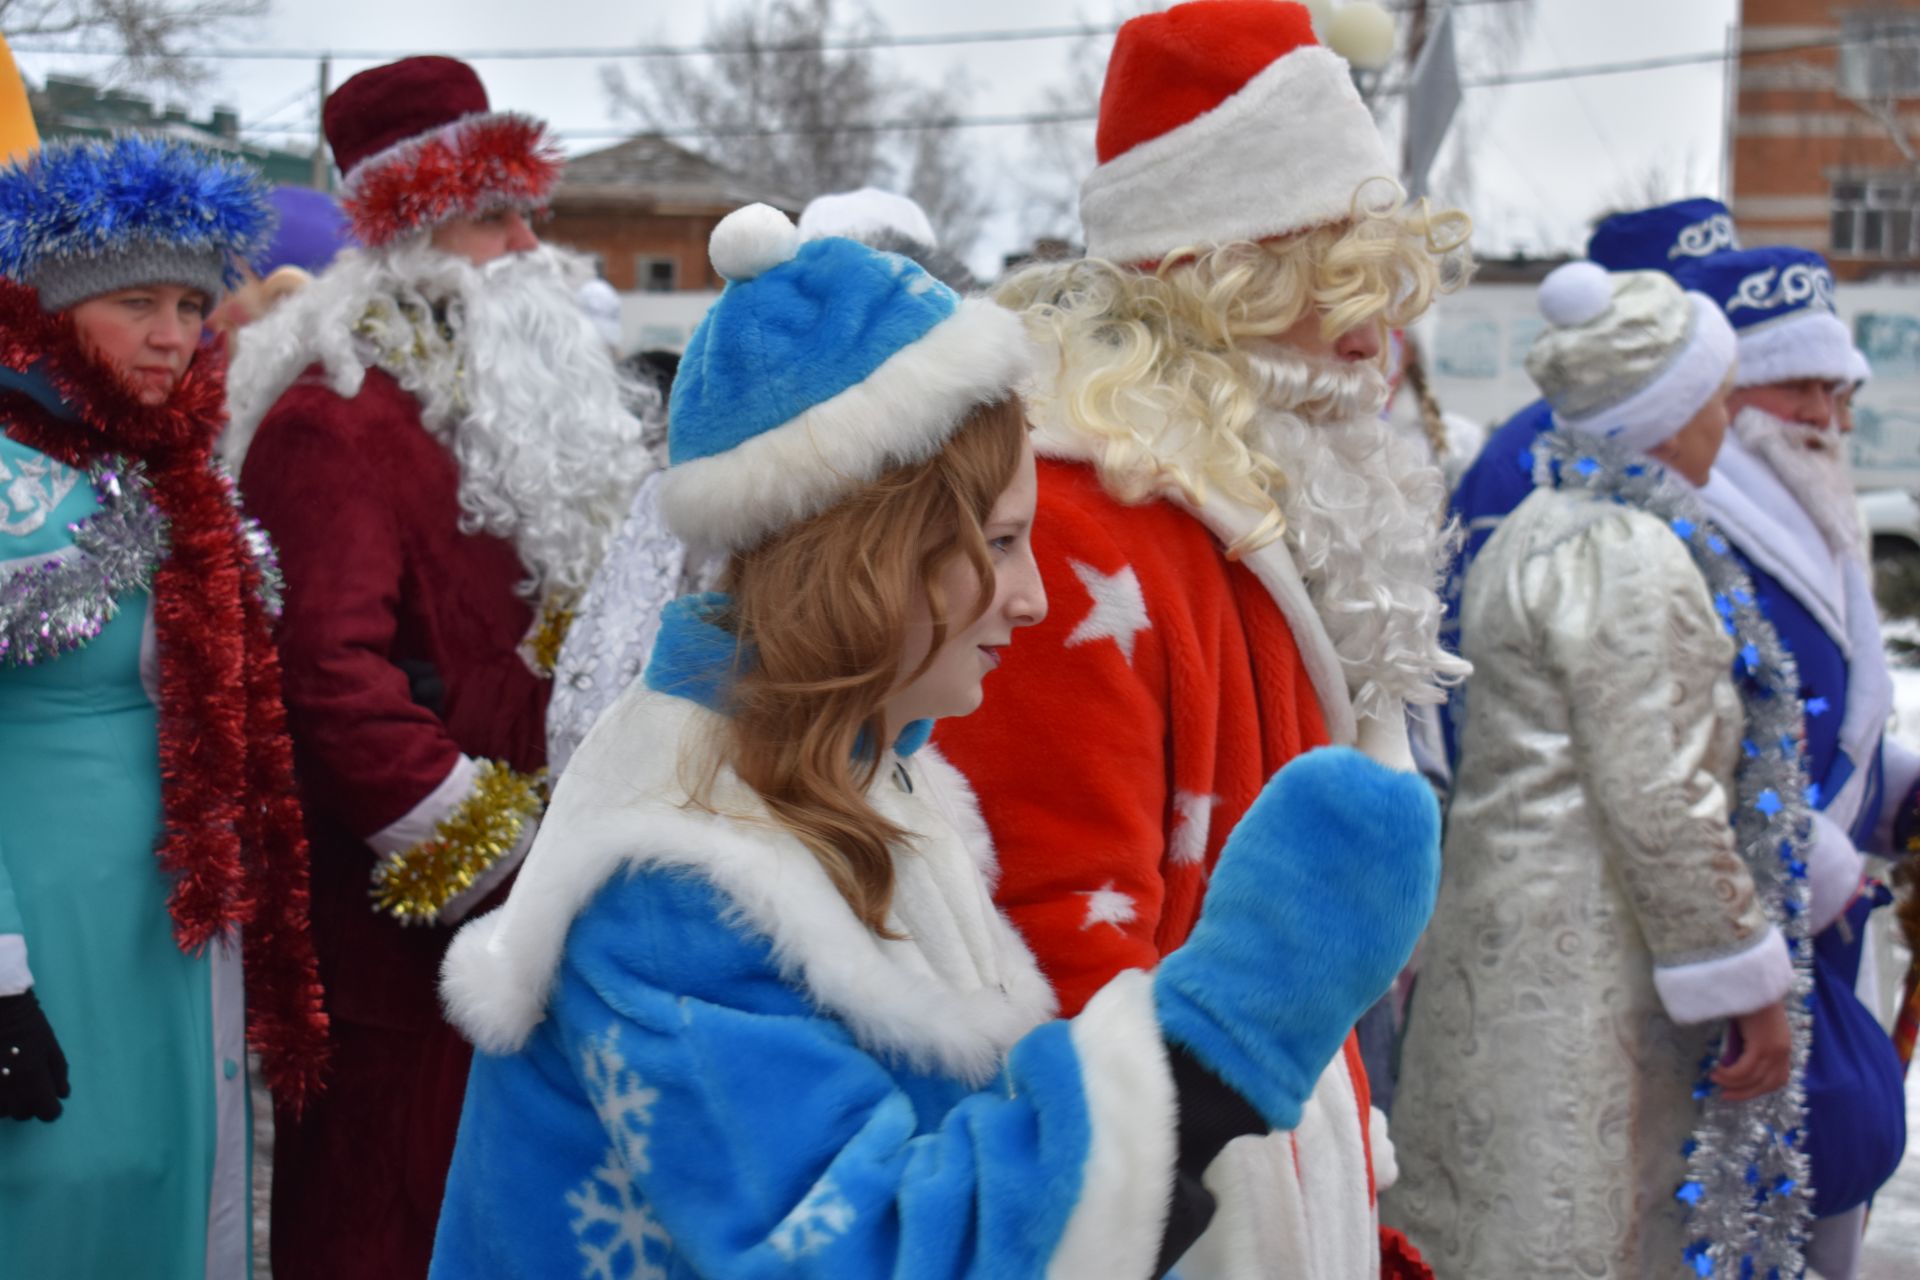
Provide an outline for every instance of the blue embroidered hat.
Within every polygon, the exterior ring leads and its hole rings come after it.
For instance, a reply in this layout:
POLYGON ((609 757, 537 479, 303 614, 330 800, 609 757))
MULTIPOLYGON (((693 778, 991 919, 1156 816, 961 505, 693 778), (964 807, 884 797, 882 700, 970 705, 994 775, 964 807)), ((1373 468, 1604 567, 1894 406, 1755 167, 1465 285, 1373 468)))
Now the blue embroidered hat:
POLYGON ((91 297, 139 285, 168 283, 195 287, 215 298, 233 278, 233 259, 249 257, 263 246, 272 221, 265 181, 247 164, 175 140, 125 134, 111 139, 55 138, 21 161, 0 169, 0 275, 35 287, 46 311, 58 311, 91 297))
POLYGON ((669 468, 661 497, 669 524, 686 541, 714 551, 743 551, 783 528, 824 511, 889 470, 931 458, 974 409, 1011 395, 1029 367, 1023 324, 1010 312, 982 298, 963 299, 907 258, 834 237, 805 242, 785 215, 763 204, 730 213, 710 237, 711 262, 729 284, 697 328, 679 366, 669 409, 669 468))
POLYGON ((1805 378, 1847 381, 1854 371, 1852 343, 1846 325, 1835 315, 1835 280, 1823 256, 1811 251, 1786 246, 1721 253, 1688 265, 1679 276, 1684 284, 1713 298, 1722 308, 1738 336, 1739 367, 1736 383, 1742 387, 1805 378))
POLYGON ((1731 213, 1725 205, 1714 199, 1694 198, 1607 217, 1595 229, 1589 241, 1586 257, 1609 271, 1656 270, 1671 273, 1685 263, 1740 246, 1731 213))

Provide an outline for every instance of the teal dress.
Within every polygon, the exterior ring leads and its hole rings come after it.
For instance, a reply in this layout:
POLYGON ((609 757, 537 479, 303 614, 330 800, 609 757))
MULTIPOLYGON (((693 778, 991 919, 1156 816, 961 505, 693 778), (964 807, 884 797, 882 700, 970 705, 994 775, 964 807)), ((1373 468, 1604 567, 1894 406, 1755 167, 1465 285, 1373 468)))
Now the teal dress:
MULTIPOLYGON (((189 957, 176 947, 167 908, 168 884, 154 853, 162 815, 156 708, 142 680, 143 637, 151 645, 148 593, 137 589, 120 594, 112 621, 81 646, 27 665, 17 647, 0 657, 0 935, 23 938, 33 988, 70 1063, 71 1097, 54 1123, 0 1121, 0 1273, 19 1277, 200 1279, 247 1276, 249 1220, 244 1010, 237 950, 220 944, 189 957)), ((0 589, 14 574, 44 572, 50 560, 80 554, 70 527, 102 510, 91 480, 0 434, 0 589)))

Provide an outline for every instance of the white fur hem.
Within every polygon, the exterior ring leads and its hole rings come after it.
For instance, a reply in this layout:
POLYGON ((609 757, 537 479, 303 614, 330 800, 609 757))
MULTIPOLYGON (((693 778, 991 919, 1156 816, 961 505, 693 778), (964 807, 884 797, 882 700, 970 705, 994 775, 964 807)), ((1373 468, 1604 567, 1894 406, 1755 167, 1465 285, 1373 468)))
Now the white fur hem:
POLYGON ((478 768, 471 759, 462 754, 449 772, 424 798, 397 820, 368 837, 366 842, 379 856, 405 851, 434 838, 439 824, 473 791, 478 768))
POLYGON ((1816 934, 1824 930, 1842 914, 1858 892, 1865 872, 1865 858, 1854 846, 1848 834, 1823 812, 1812 814, 1812 835, 1806 857, 1810 895, 1809 911, 1811 932, 1816 934))
MULTIPOLYGON (((563 775, 508 902, 460 929, 442 967, 441 995, 449 1017, 480 1050, 497 1055, 516 1052, 543 1018, 571 923, 610 878, 625 867, 685 868, 713 884, 731 905, 730 923, 768 939, 782 976, 843 1022, 867 1051, 894 1054, 918 1068, 942 1070, 978 1087, 994 1077, 1011 1045, 1056 1011, 1055 996, 1015 930, 995 911, 989 929, 1006 986, 958 992, 933 975, 911 940, 880 939, 858 921, 808 849, 778 825, 732 772, 723 769, 709 796, 717 813, 685 805, 680 769, 682 744, 710 732, 714 715, 695 704, 635 686, 601 717, 563 775)), ((946 805, 974 808, 971 795, 945 796, 938 807, 923 794, 959 780, 954 770, 919 769, 926 784, 911 798, 916 820, 933 817, 946 805)), ((928 822, 919 856, 933 857, 937 838, 928 822)), ((985 858, 971 849, 954 856, 985 858)))
POLYGON ((662 505, 670 527, 689 544, 716 552, 749 548, 776 531, 820 513, 890 469, 932 458, 970 410, 1009 395, 1028 373, 1030 359, 1024 327, 1016 316, 990 301, 964 299, 954 313, 911 344, 895 352, 866 378, 796 417, 720 453, 671 466, 662 485, 662 505))
POLYGON ((1376 1194, 1390 1189, 1397 1183, 1399 1174, 1395 1149, 1391 1139, 1387 1114, 1377 1107, 1369 1107, 1369 1148, 1376 1194))
POLYGON ((27 949, 24 936, 19 934, 0 934, 0 996, 17 995, 32 988, 33 980, 27 961, 27 949))
POLYGON ((1751 1013, 1784 999, 1791 985, 1793 970, 1783 936, 1771 925, 1763 936, 1741 952, 1686 964, 1654 967, 1653 976, 1654 987, 1669 1016, 1677 1023, 1687 1025, 1751 1013))
POLYGON ((1389 158, 1372 117, 1353 86, 1347 62, 1322 47, 1306 47, 1277 59, 1218 107, 1097 167, 1081 187, 1080 208, 1089 256, 1124 263, 1155 261, 1188 246, 1262 240, 1341 221, 1351 216, 1357 193, 1372 180, 1392 183, 1398 168, 1389 158))
POLYGON ((1616 406, 1585 417, 1560 419, 1565 426, 1591 436, 1614 440, 1627 448, 1643 452, 1660 444, 1682 429, 1719 389, 1736 362, 1735 332, 1716 304, 1702 293, 1690 292, 1686 295, 1694 309, 1693 330, 1681 351, 1651 382, 1616 406))
POLYGON ((1078 1280, 1083 1277, 1120 1278, 1141 1274, 1141 1261, 1157 1255, 1169 1211, 1169 1190, 1177 1153, 1177 1102, 1165 1046, 1153 1005, 1151 975, 1125 970, 1099 991, 1070 1025, 1085 1090, 1090 1136, 1080 1194, 1047 1270, 1051 1280, 1078 1280))
POLYGON ((1739 367, 1735 382, 1740 388, 1806 378, 1845 381, 1850 375, 1853 346, 1845 323, 1826 311, 1808 311, 1767 322, 1742 332, 1739 338, 1739 367))

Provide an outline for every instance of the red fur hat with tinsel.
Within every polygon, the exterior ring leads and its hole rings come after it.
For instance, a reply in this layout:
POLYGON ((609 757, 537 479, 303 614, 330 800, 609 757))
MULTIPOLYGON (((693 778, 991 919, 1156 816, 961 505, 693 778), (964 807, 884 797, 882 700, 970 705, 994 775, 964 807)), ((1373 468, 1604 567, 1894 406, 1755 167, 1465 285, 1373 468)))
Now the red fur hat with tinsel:
POLYGON ((562 155, 544 123, 521 114, 492 112, 484 86, 470 66, 453 58, 422 55, 371 69, 349 78, 328 98, 322 115, 325 134, 344 178, 341 199, 359 241, 370 247, 383 246, 456 217, 478 215, 503 207, 533 208, 544 204, 562 169, 562 155))

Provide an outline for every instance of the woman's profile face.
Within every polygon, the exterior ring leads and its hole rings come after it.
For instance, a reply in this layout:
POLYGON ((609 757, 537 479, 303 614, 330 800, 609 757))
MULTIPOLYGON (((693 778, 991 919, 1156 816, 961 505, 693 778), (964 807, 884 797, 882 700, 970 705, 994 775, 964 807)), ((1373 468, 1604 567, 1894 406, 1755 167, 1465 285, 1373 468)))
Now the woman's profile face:
MULTIPOLYGON (((968 715, 982 703, 984 677, 1002 662, 1015 630, 1041 622, 1047 611, 1046 595, 1032 551, 1031 532, 1037 498, 1037 476, 1031 444, 1023 442, 1021 460, 1008 487, 1000 494, 982 527, 994 569, 993 596, 975 619, 982 588, 967 557, 953 555, 936 579, 950 624, 946 640, 925 670, 895 691, 885 705, 890 735, 916 720, 968 715)), ((903 646, 902 671, 912 672, 925 663, 934 632, 930 607, 924 596, 916 601, 903 646)))

